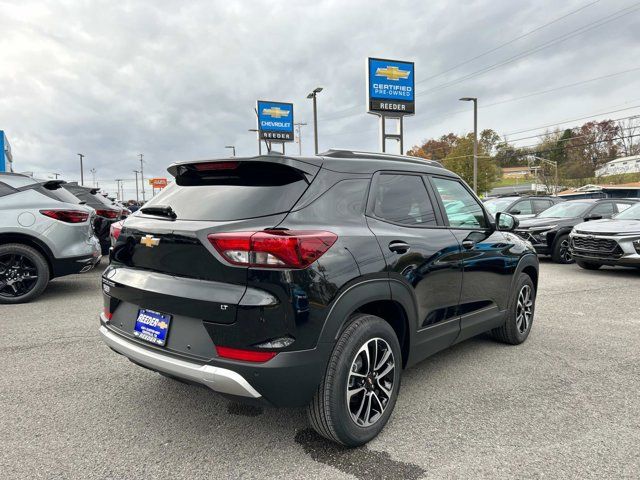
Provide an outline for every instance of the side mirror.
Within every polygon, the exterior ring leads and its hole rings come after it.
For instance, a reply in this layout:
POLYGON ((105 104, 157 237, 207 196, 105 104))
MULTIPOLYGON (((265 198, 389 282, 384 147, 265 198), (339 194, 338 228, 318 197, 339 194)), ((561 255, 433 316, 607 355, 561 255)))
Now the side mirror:
POLYGON ((593 215, 589 215, 583 219, 585 220, 583 221, 598 220, 599 220, 603 218, 602 215, 592 214, 593 215))
POLYGON ((499 231, 514 231, 519 225, 519 220, 511 214, 504 212, 498 212, 496 215, 496 229, 499 231))

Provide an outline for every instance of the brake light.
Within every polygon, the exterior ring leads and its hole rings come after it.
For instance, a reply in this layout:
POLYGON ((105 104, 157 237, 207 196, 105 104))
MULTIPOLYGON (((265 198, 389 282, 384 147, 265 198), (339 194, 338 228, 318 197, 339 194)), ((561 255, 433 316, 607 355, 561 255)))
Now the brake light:
POLYGON ((254 351, 252 350, 237 349, 228 347, 216 346, 216 350, 219 357, 237 360, 259 363, 265 362, 273 358, 277 355, 277 352, 254 351))
POLYGON ((104 306, 103 311, 105 317, 107 321, 110 321, 112 319, 112 315, 114 315, 110 312, 109 307, 104 306))
POLYGON ((55 210, 40 210, 40 213, 51 218, 67 223, 81 223, 86 221, 89 217, 89 213, 81 211, 71 210, 55 210))
POLYGON ((226 260, 235 265, 265 268, 289 268, 302 269, 307 267, 323 255, 334 244, 338 237, 333 232, 323 231, 266 230, 257 232, 217 233, 208 235, 208 239, 214 247, 226 260))
POLYGON ((122 223, 117 223, 111 224, 110 228, 110 232, 111 238, 112 236, 114 240, 118 240, 119 237, 122 229, 122 223))
POLYGON ((108 210, 98 209, 100 210, 96 210, 96 215, 111 219, 114 219, 118 217, 118 212, 114 210, 108 210))
POLYGON ((212 162, 200 163, 194 164, 194 168, 198 171, 204 171, 227 170, 233 170, 237 168, 240 162, 230 161, 232 162, 212 162))

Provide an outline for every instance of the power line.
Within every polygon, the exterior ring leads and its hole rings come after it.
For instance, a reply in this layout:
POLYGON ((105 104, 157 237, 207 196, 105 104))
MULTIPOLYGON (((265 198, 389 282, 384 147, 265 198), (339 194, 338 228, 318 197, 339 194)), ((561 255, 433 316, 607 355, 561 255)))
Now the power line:
POLYGON ((546 23, 495 47, 480 54, 466 60, 438 73, 424 79, 423 79, 415 84, 420 84, 442 75, 487 55, 503 48, 534 33, 543 29, 581 11, 601 1, 602 0, 597 0, 590 3, 546 23))
POLYGON ((622 9, 599 20, 592 22, 553 39, 547 42, 515 55, 504 60, 462 76, 451 81, 436 86, 430 89, 416 94, 416 97, 429 94, 444 89, 462 82, 471 78, 479 76, 530 55, 574 37, 616 20, 632 13, 640 8, 640 1, 630 6, 622 9))

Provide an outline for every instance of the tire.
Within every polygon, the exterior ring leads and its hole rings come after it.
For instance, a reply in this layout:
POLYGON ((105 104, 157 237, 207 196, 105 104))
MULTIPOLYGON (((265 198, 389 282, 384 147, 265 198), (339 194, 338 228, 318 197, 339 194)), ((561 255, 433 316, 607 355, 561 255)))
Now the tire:
POLYGON ((349 447, 356 447, 364 444, 376 437, 386 424, 394 408, 400 387, 402 356, 398 339, 392 327, 384 320, 373 315, 359 314, 354 316, 337 341, 328 363, 326 373, 307 409, 309 419, 312 426, 319 434, 330 440, 349 447), (365 363, 367 358, 378 357, 372 364, 379 377, 370 374, 363 375, 370 367, 365 363), (354 393, 348 402, 347 388, 354 393), (393 369, 385 373, 392 364, 393 369))
POLYGON ((518 278, 512 299, 511 298, 506 320, 504 325, 491 331, 494 338, 504 343, 515 345, 523 343, 527 338, 531 330, 535 312, 535 302, 536 294, 535 287, 531 278, 528 274, 521 273, 518 278), (530 304, 527 306, 526 291, 529 292, 529 300, 530 304), (519 317, 522 313, 523 318, 519 317))
POLYGON ((49 267, 43 255, 32 247, 23 244, 14 243, 10 244, 0 245, 0 304, 13 304, 29 302, 42 294, 48 284, 50 277, 49 267), (21 276, 22 280, 16 281, 21 276))
POLYGON ((569 238, 568 234, 563 234, 556 238, 554 243, 552 255, 552 260, 557 263, 562 264, 569 264, 574 262, 571 254, 569 248, 569 238))
POLYGON ((584 269, 589 270, 598 270, 603 265, 597 263, 581 261, 577 260, 576 262, 578 266, 584 269))

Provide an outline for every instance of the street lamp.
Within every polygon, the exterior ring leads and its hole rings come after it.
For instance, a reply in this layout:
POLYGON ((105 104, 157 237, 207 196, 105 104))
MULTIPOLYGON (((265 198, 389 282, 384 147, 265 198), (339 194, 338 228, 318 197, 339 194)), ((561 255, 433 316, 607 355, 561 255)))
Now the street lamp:
POLYGON ((312 92, 307 95, 307 99, 313 99, 313 108, 314 128, 314 132, 315 152, 316 156, 318 153, 318 137, 317 114, 317 105, 316 98, 317 94, 321 92, 324 89, 321 87, 316 87, 312 92))
POLYGON ((294 124, 296 128, 298 137, 299 149, 299 154, 301 157, 302 153, 302 146, 301 127, 307 125, 307 123, 300 123, 300 122, 294 124))
POLYGON ((255 132, 257 137, 258 143, 258 154, 261 155, 262 155, 261 144, 261 142, 258 129, 248 129, 249 132, 255 132))
MULTIPOLYGON (((554 196, 557 196, 558 192, 559 183, 558 172, 558 162, 533 155, 533 158, 541 162, 542 163, 546 163, 554 167, 555 171, 554 188, 554 196)), ((537 178, 537 170, 536 172, 536 180, 537 178)), ((536 186, 536 193, 537 191, 537 184, 536 186)))
POLYGON ((458 100, 463 101, 472 101, 474 106, 474 135, 473 158, 473 190, 477 195, 477 183, 478 161, 478 149, 477 114, 477 97, 463 97, 458 100))
POLYGON ((84 185, 83 178, 83 159, 85 155, 80 153, 76 154, 79 156, 80 160, 80 184, 83 185, 84 185))
POLYGON ((232 152, 234 158, 236 155, 236 153, 235 146, 225 146, 225 149, 232 149, 232 152))
POLYGON ((133 170, 133 171, 135 174, 136 195, 136 203, 139 204, 139 197, 138 180, 138 174, 141 172, 137 170, 133 170))

